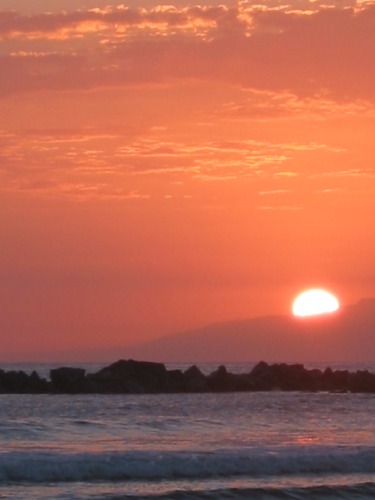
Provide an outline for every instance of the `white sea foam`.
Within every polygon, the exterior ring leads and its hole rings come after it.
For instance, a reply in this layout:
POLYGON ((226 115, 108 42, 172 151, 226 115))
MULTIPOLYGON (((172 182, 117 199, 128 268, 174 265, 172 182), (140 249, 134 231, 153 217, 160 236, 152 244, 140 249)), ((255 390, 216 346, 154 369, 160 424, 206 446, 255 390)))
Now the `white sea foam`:
POLYGON ((192 478, 228 478, 242 475, 250 478, 255 477, 309 474, 338 474, 375 473, 375 448, 359 449, 351 447, 324 447, 312 448, 294 447, 279 449, 225 450, 213 452, 160 452, 154 451, 68 454, 64 453, 36 452, 9 452, 0 454, 0 483, 17 482, 67 482, 109 480, 152 480, 192 478))

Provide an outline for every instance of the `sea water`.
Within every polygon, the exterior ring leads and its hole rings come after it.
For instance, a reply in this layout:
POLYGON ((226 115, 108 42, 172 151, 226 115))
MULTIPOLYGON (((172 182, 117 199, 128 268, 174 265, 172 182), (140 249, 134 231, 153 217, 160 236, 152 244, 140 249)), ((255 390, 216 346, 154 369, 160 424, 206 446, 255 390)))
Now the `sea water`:
POLYGON ((232 499, 236 498, 273 499, 338 499, 375 498, 375 394, 349 394, 289 392, 273 391, 250 393, 131 395, 0 395, 0 498, 21 499, 121 499, 132 498, 197 499, 232 499))

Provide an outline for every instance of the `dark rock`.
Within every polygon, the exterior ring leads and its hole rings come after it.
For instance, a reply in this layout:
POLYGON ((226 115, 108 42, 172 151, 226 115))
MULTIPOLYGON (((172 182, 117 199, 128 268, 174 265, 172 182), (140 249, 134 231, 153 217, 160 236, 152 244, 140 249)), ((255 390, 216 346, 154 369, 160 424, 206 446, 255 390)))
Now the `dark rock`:
POLYGON ((48 388, 48 384, 45 380, 40 378, 38 374, 34 371, 31 375, 29 375, 22 371, 16 371, 12 370, 7 372, 0 370, 0 393, 42 393, 47 392, 48 388))
POLYGON ((194 365, 187 369, 184 373, 186 384, 186 388, 187 392, 207 392, 209 389, 208 381, 204 374, 199 370, 199 368, 194 365))
POLYGON ((310 375, 314 381, 316 381, 317 384, 320 383, 320 382, 322 378, 322 371, 319 369, 312 369, 310 370, 309 371, 310 375))
POLYGON ((5 389, 4 382, 5 374, 4 370, 0 369, 0 394, 1 394, 5 393, 5 389))
POLYGON ((171 370, 167 371, 167 380, 168 392, 175 393, 186 392, 187 388, 187 386, 186 379, 184 374, 181 370, 177 369, 175 370, 171 370))
POLYGON ((23 393, 27 392, 28 382, 29 377, 25 372, 21 371, 16 371, 12 370, 7 372, 4 372, 2 380, 2 384, 6 393, 23 393))
POLYGON ((319 389, 319 371, 312 371, 306 370, 302 364, 296 364, 288 365, 284 363, 269 365, 264 362, 259 362, 250 373, 250 376, 256 390, 284 390, 288 391, 303 390, 311 391, 319 389))
POLYGON ((246 374, 233 374, 228 372, 225 366, 221 365, 218 369, 209 375, 208 380, 210 389, 216 392, 222 392, 245 391, 252 391, 255 387, 254 382, 250 375, 246 374))
POLYGON ((333 386, 335 391, 344 392, 346 392, 350 390, 349 375, 350 375, 348 370, 337 370, 333 372, 333 386))
POLYGON ((320 390, 332 391, 339 392, 345 392, 354 390, 353 381, 353 375, 347 370, 333 370, 328 366, 323 372, 321 377, 321 381, 320 390))
POLYGON ((276 386, 276 388, 280 388, 282 390, 315 390, 314 380, 308 370, 306 370, 302 364, 298 364, 288 365, 283 363, 279 364, 273 365, 274 378, 276 386))
POLYGON ((375 393, 375 374, 363 369, 353 373, 346 370, 333 370, 329 367, 323 371, 316 369, 308 370, 301 364, 290 364, 280 363, 271 365, 263 361, 254 366, 250 373, 240 374, 229 373, 223 364, 219 368, 206 377, 195 364, 184 372, 180 370, 166 370, 165 364, 130 360, 121 360, 102 369, 96 373, 86 375, 85 370, 81 368, 63 367, 54 369, 50 371, 51 383, 41 378, 35 370, 29 375, 22 371, 5 371, 0 369, 0 394, 15 393, 124 393, 140 394, 145 393, 174 393, 252 391, 280 390, 285 391, 319 391, 375 393))
POLYGON ((166 392, 168 387, 167 380, 167 372, 164 364, 160 363, 138 361, 132 360, 121 360, 104 368, 95 374, 90 376, 90 380, 96 382, 102 388, 103 392, 112 392, 135 393, 144 392, 151 393, 166 392))
POLYGON ((348 382, 349 388, 351 392, 374 393, 375 391, 375 374, 371 373, 367 370, 358 370, 357 372, 353 373, 348 376, 348 382))
POLYGON ((221 365, 218 369, 210 374, 208 378, 208 381, 210 389, 219 392, 230 392, 236 390, 236 384, 235 379, 236 379, 235 375, 228 373, 228 372, 225 366, 221 365))
POLYGON ((139 383, 136 382, 132 380, 127 380, 126 383, 126 392, 132 394, 142 394, 146 393, 145 387, 139 383))
POLYGON ((64 393, 77 393, 86 392, 85 387, 85 369, 80 368, 66 367, 61 367, 54 369, 50 370, 50 376, 53 390, 64 393))
POLYGON ((86 378, 87 378, 86 387, 86 392, 94 394, 117 394, 128 393, 130 392, 127 381, 125 381, 118 379, 112 378, 109 376, 102 376, 98 377, 97 374, 88 374, 86 378))
POLYGON ((261 377, 260 378, 264 376, 264 374, 267 374, 269 370, 269 365, 265 361, 261 361, 253 367, 250 373, 251 376, 256 378, 259 377, 261 377))
POLYGON ((333 377, 333 371, 331 367, 327 367, 324 371, 322 375, 323 380, 331 380, 333 377))
POLYGON ((47 381, 39 376, 39 374, 34 370, 29 377, 29 382, 28 384, 29 388, 28 392, 35 393, 47 393, 49 389, 49 385, 47 381))
POLYGON ((253 382, 255 390, 271 390, 275 385, 274 374, 270 365, 263 361, 262 361, 255 365, 249 374, 253 382))
POLYGON ((233 380, 235 384, 235 390, 238 391, 254 391, 255 389, 255 385, 253 380, 249 374, 235 374, 237 375, 233 375, 233 380))

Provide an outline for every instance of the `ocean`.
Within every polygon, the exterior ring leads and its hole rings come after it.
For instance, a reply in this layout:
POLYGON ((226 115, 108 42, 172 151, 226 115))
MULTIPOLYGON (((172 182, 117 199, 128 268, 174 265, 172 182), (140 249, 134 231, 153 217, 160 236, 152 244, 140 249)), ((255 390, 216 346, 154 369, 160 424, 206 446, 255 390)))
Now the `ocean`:
MULTIPOLYGON (((235 393, 135 395, 0 395, 0 498, 19 499, 298 499, 375 499, 375 394, 274 392, 235 393)), ((229 371, 236 372, 250 371, 251 365, 227 365, 229 371)), ((217 368, 218 364, 201 367, 202 371, 211 372, 217 368)), ((39 373, 48 372, 49 366, 34 367, 39 373)))

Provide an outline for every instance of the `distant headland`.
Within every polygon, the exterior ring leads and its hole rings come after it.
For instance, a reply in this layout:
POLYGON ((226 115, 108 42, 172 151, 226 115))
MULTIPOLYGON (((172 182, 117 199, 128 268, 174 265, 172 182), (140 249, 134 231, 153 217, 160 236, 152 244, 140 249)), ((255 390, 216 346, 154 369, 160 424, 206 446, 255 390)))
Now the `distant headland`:
POLYGON ((333 370, 329 367, 323 370, 317 369, 307 369, 301 364, 288 364, 284 363, 270 364, 262 361, 255 365, 248 373, 237 374, 229 373, 223 364, 207 376, 195 365, 184 371, 178 369, 167 370, 163 363, 141 361, 129 360, 120 360, 101 369, 95 373, 86 373, 86 369, 64 366, 50 370, 50 380, 40 377, 36 370, 29 374, 22 371, 5 371, 0 368, 0 394, 155 394, 164 393, 247 392, 279 390, 284 391, 304 391, 315 392, 319 391, 365 393, 375 393, 375 374, 365 370, 350 372, 346 370, 333 370))

